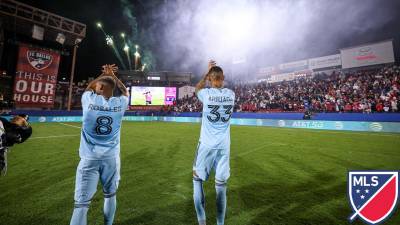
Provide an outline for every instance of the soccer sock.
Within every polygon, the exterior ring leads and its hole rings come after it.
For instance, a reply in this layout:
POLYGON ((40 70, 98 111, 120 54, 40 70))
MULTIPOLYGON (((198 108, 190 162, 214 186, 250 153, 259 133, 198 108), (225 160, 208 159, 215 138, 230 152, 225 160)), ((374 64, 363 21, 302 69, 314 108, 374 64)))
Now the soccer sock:
POLYGON ((116 197, 115 195, 109 198, 104 198, 104 224, 107 225, 112 225, 113 222, 116 209, 116 197))
POLYGON ((217 215, 217 225, 223 225, 225 217, 227 200, 226 196, 226 192, 227 188, 226 183, 217 183, 215 184, 216 192, 216 197, 217 215))
POLYGON ((204 194, 202 180, 201 180, 197 178, 193 178, 193 193, 194 203, 197 215, 197 220, 198 218, 199 225, 205 225, 206 223, 205 204, 205 196, 204 194))
POLYGON ((73 213, 70 223, 70 225, 86 225, 87 223, 87 213, 89 209, 88 207, 75 207, 73 213))

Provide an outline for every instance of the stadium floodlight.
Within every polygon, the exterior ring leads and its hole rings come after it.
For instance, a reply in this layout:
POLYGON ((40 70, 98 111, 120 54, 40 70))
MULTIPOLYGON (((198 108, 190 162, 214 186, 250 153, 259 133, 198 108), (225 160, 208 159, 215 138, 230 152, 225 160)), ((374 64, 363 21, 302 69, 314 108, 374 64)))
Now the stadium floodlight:
POLYGON ((145 71, 144 70, 147 65, 145 62, 142 67, 141 71, 145 71))
POLYGON ((129 47, 126 43, 123 49, 126 53, 127 52, 129 51, 129 47))
POLYGON ((102 24, 99 22, 97 22, 96 25, 98 28, 102 28, 102 24))
POLYGON ((106 41, 107 45, 111 45, 110 46, 114 44, 113 41, 112 37, 111 36, 107 36, 106 39, 106 41))

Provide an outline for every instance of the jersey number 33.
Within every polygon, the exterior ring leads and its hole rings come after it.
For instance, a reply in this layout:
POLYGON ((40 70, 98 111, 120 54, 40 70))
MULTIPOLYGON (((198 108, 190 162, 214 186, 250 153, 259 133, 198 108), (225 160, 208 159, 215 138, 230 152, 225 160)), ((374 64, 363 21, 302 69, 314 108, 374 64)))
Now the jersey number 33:
POLYGON ((207 115, 207 118, 210 122, 215 123, 221 120, 223 122, 228 122, 230 119, 232 114, 232 110, 233 106, 231 105, 224 105, 222 106, 224 110, 223 115, 219 112, 221 105, 208 105, 208 108, 212 110, 208 113, 211 115, 207 115))

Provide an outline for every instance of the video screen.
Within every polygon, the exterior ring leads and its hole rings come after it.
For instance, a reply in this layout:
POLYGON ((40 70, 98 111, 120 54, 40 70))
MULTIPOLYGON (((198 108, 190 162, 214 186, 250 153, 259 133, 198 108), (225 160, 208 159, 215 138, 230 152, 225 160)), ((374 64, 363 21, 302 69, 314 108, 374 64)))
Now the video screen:
POLYGON ((176 98, 176 87, 148 87, 132 86, 131 89, 131 97, 130 104, 133 105, 172 105, 174 101, 176 98))

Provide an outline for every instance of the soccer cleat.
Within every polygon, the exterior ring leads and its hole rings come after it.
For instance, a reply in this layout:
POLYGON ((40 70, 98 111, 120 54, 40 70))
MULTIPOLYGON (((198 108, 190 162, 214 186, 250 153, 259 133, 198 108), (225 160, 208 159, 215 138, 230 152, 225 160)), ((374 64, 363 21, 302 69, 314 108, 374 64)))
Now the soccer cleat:
POLYGON ((7 169, 7 148, 2 148, 4 149, 0 149, 0 174, 4 176, 6 175, 7 169))

